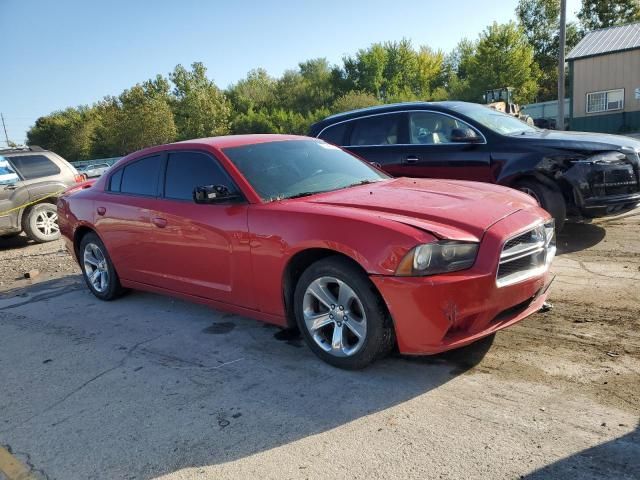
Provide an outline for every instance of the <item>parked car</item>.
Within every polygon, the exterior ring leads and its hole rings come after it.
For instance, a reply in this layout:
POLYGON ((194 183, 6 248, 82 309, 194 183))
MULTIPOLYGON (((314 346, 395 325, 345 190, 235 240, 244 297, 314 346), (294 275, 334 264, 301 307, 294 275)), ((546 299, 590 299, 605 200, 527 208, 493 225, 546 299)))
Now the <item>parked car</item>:
POLYGON ((37 147, 28 148, 0 150, 0 237, 8 237, 17 235, 24 231, 28 237, 37 242, 45 242, 58 239, 60 235, 57 220, 56 200, 69 187, 83 180, 74 167, 57 154, 37 147))
POLYGON ((396 344, 406 354, 431 354, 467 345, 525 318, 542 307, 549 284, 548 268, 555 254, 553 219, 530 196, 504 187, 467 182, 423 179, 394 179, 343 150, 314 138, 278 135, 245 135, 194 140, 146 149, 123 158, 91 187, 60 198, 58 205, 61 232, 80 265, 89 289, 99 299, 112 300, 126 287, 174 295, 285 327, 298 326, 309 346, 321 359, 341 368, 359 368, 386 354, 396 344))
POLYGON ((446 178, 480 181, 513 187, 531 195, 554 216, 557 228, 561 228, 566 218, 590 218, 620 213, 635 208, 640 202, 640 141, 628 137, 591 133, 549 131, 533 127, 513 117, 477 104, 461 102, 417 102, 373 107, 334 115, 312 125, 310 135, 343 147, 368 161, 376 163, 393 176, 446 178))
POLYGON ((107 163, 96 163, 98 164, 85 165, 78 168, 79 173, 86 175, 87 178, 95 178, 100 176, 110 168, 110 165, 107 163))

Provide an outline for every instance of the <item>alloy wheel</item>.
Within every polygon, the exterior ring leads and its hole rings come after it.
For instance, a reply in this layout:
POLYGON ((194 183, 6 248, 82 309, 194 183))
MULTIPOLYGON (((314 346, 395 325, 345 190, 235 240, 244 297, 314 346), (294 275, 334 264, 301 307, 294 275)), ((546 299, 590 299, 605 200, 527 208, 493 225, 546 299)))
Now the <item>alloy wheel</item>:
POLYGON ((106 258, 99 246, 94 243, 88 243, 85 247, 83 255, 83 259, 85 275, 88 281, 97 292, 102 293, 107 290, 109 282, 109 272, 106 258))
POLYGON ((367 332, 367 321, 365 311, 362 303, 355 291, 346 283, 338 278, 326 276, 315 279, 306 289, 303 300, 303 314, 305 325, 316 344, 329 354, 338 357, 348 357, 353 355, 361 349, 365 341, 367 332))
POLYGON ((57 212, 45 210, 38 213, 35 220, 35 226, 42 235, 46 237, 54 237, 59 233, 58 218, 57 212))

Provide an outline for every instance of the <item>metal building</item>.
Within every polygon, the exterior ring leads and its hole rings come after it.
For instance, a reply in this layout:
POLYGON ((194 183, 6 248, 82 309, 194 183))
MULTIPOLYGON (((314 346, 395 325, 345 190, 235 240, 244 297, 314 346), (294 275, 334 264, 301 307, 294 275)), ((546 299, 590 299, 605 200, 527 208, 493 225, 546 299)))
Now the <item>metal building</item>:
POLYGON ((611 27, 590 32, 572 49, 568 56, 570 83, 570 130, 594 131, 616 133, 640 132, 640 22, 623 26, 611 27))

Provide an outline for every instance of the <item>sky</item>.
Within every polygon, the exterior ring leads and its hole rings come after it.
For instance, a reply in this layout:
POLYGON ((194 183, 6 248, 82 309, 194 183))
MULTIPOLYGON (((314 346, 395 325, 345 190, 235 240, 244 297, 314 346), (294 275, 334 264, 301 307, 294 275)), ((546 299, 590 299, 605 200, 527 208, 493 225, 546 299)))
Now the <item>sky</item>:
MULTIPOLYGON (((26 132, 38 117, 67 107, 93 103, 108 95, 117 95, 123 90, 158 74, 167 74, 179 63, 186 66, 196 61, 202 61, 219 87, 224 88, 244 77, 250 69, 262 67, 275 76, 307 59, 325 57, 332 63, 340 63, 343 56, 380 41, 410 39, 415 46, 426 45, 449 52, 464 37, 472 39, 494 21, 501 23, 515 19, 516 0, 458 0, 454 1, 414 0, 234 0, 228 1, 198 0, 0 0, 0 111, 4 115, 9 139, 19 143, 25 142, 26 132)), ((567 0, 570 21, 579 7, 579 0, 567 0)), ((4 135, 0 130, 0 147, 6 145, 4 135)))

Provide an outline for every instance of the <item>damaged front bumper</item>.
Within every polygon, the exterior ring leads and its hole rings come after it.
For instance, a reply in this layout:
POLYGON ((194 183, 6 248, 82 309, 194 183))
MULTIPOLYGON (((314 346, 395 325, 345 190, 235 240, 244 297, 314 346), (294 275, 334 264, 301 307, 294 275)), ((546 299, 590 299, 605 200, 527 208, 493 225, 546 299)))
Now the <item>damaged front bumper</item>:
POLYGON ((464 346, 520 321, 541 309, 547 298, 549 286, 552 280, 547 265, 532 276, 523 276, 522 280, 502 286, 498 279, 498 262, 508 239, 518 237, 540 223, 540 217, 524 211, 520 211, 494 224, 485 234, 474 266, 468 270, 425 277, 370 276, 373 282, 384 298, 394 323, 399 350, 405 354, 433 354, 464 346))
POLYGON ((597 217, 618 214, 636 207, 640 204, 640 161, 637 153, 626 154, 619 152, 610 152, 606 154, 599 154, 589 158, 571 162, 571 166, 559 176, 573 187, 574 209, 570 208, 569 215, 588 217, 597 217))

